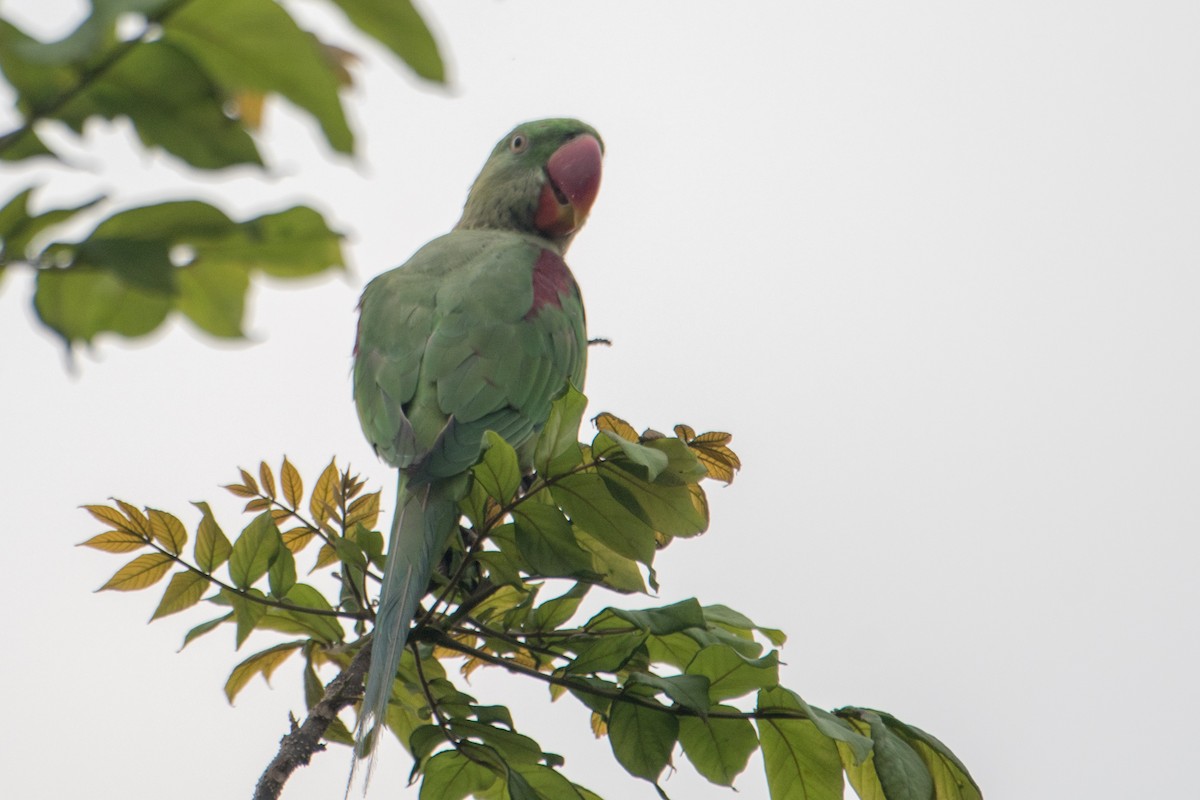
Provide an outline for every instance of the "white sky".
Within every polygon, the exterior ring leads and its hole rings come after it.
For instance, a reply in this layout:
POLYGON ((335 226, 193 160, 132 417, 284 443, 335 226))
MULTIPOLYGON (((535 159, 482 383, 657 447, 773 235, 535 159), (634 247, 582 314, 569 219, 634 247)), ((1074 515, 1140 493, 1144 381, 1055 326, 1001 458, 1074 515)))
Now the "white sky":
MULTIPOLYGON (((1200 706, 1197 672, 1200 291, 1199 4, 1182 2, 655 3, 465 2, 424 5, 452 65, 453 88, 440 92, 398 75, 386 53, 322 22, 323 34, 364 56, 349 103, 362 150, 354 164, 331 157, 305 119, 275 105, 266 132, 273 179, 238 169, 191 186, 173 160, 132 149, 126 125, 96 125, 83 145, 66 145, 90 174, 3 166, 0 196, 46 181, 42 202, 71 202, 108 189, 125 205, 201 193, 240 218, 302 201, 321 207, 350 237, 351 275, 300 289, 275 285, 253 295, 253 346, 217 344, 180 322, 146 345, 106 340, 69 375, 57 345, 32 323, 29 275, 10 270, 0 287, 0 486, 4 486, 5 725, 0 735, 6 797, 246 797, 301 702, 297 663, 282 666, 271 690, 257 679, 230 708, 220 691, 229 669, 267 635, 235 654, 228 629, 175 654, 185 629, 208 616, 200 610, 145 626, 160 593, 91 594, 124 561, 72 545, 101 530, 77 505, 113 496, 174 511, 194 526, 193 499, 217 501, 227 531, 240 521, 221 489, 241 467, 288 454, 310 482, 333 453, 389 488, 392 480, 361 439, 348 391, 355 297, 368 276, 393 266, 455 222, 468 186, 494 141, 519 120, 573 114, 596 125, 608 145, 602 194, 569 259, 586 295, 591 331, 616 343, 593 353, 587 388, 593 404, 643 426, 731 430, 746 467, 731 489, 713 488, 711 531, 660 556, 661 601, 723 602, 790 634, 783 682, 819 706, 874 705, 934 733, 961 755, 990 799, 1178 797, 1195 778, 1183 736, 1200 706)), ((628 777, 587 729, 588 713, 568 698, 552 706, 503 677, 474 680, 480 700, 519 704, 518 727, 566 755, 568 775, 610 798, 654 798, 650 785, 628 777)), ((349 756, 340 748, 295 775, 284 793, 291 800, 341 797, 349 756)), ((6 0, 2 11, 60 32, 81 2, 6 0)), ((372 796, 405 797, 408 756, 389 742, 372 796)), ((700 780, 684 759, 663 785, 676 800, 734 797, 700 780)), ((767 795, 757 758, 736 784, 746 799, 767 795)))

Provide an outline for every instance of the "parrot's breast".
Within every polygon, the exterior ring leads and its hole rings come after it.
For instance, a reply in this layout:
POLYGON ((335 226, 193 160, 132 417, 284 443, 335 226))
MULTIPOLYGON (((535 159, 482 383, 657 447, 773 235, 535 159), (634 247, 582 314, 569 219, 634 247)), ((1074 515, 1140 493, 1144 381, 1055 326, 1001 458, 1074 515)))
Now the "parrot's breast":
POLYGON ((563 296, 575 290, 575 281, 569 269, 559 254, 543 248, 535 264, 532 276, 533 298, 529 311, 525 314, 525 319, 532 319, 546 306, 561 308, 563 296))

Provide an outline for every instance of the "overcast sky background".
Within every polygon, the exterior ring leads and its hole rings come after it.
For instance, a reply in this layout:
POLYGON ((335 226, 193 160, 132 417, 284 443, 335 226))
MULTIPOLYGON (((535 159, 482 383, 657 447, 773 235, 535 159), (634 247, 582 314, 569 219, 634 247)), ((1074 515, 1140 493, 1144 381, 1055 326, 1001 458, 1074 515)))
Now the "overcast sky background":
MULTIPOLYGON (((876 706, 933 733, 957 751, 990 799, 1177 798, 1195 784, 1187 732, 1200 707, 1197 573, 1200 463, 1200 5, 1188 2, 658 3, 467 0, 423 6, 451 64, 451 89, 429 88, 401 73, 390 56, 304 4, 304 17, 364 58, 348 101, 362 154, 352 162, 330 155, 309 122, 281 104, 270 106, 265 134, 272 179, 244 169, 200 177, 134 146, 127 124, 94 124, 85 140, 52 137, 92 172, 80 175, 50 167, 0 167, 0 196, 42 181, 41 204, 66 203, 110 190, 123 206, 199 193, 240 218, 308 201, 347 233, 348 276, 253 292, 250 345, 217 343, 180 321, 148 342, 103 341, 69 374, 59 344, 33 324, 30 275, 10 269, 0 289, 0 486, 4 486, 4 731, 5 795, 12 797, 246 797, 301 703, 297 661, 279 669, 272 689, 256 679, 230 708, 221 693, 228 670, 268 635, 233 653, 233 630, 215 632, 177 655, 184 631, 211 615, 204 609, 145 625, 162 591, 92 594, 124 559, 73 546, 102 528, 76 506, 116 497, 173 511, 194 527, 192 500, 213 500, 227 532, 249 520, 220 488, 242 467, 288 455, 310 483, 333 454, 391 490, 392 478, 363 441, 350 400, 349 361, 356 298, 364 282, 450 227, 490 146, 519 120, 575 115, 598 127, 608 146, 601 196, 568 257, 586 297, 591 333, 615 342, 590 354, 590 411, 610 410, 641 426, 729 430, 746 466, 731 488, 713 487, 711 530, 660 555, 661 601, 723 602, 789 634, 782 681, 818 706, 876 706)), ((610 798, 655 798, 652 786, 627 776, 590 732, 584 708, 500 676, 473 680, 480 701, 517 703, 517 727, 567 756, 567 775, 610 798)), ((350 757, 337 748, 294 776, 283 795, 293 800, 340 797, 350 757)), ((0 9, 47 35, 65 32, 84 4, 62 0, 6 0, 0 9)), ((409 758, 389 739, 371 796, 404 797, 409 758)), ((677 800, 735 797, 702 781, 683 758, 663 787, 677 800)), ((767 796, 757 758, 736 783, 745 799, 767 796)))

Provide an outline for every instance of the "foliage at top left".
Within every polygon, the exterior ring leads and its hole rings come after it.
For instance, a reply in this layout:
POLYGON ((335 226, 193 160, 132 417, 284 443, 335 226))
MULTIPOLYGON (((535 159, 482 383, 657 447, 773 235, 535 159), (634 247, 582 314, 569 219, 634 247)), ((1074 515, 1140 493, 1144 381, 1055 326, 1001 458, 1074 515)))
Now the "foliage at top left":
MULTIPOLYGON (((0 16, 0 68, 14 95, 17 126, 0 135, 0 163, 59 158, 44 136, 47 126, 63 127, 83 138, 89 119, 127 119, 144 147, 162 150, 195 169, 216 170, 241 164, 263 168, 258 130, 265 98, 278 96, 312 118, 332 151, 353 154, 356 141, 347 121, 341 90, 350 83, 348 50, 325 41, 301 26, 284 5, 271 0, 92 0, 90 13, 65 39, 41 42, 0 16)), ((204 331, 219 337, 241 337, 246 290, 256 270, 284 278, 308 275, 344 266, 339 236, 317 211, 301 206, 239 223, 204 202, 186 200, 122 210, 103 220, 80 242, 53 241, 52 229, 79 214, 103 207, 103 196, 77 207, 30 212, 31 186, 0 200, 0 277, 9 265, 27 266, 37 272, 34 305, 40 320, 71 346, 106 332, 139 337, 157 328, 173 310, 183 314, 204 331)), ((407 0, 329 0, 360 32, 380 42, 421 78, 439 83, 446 79, 437 44, 422 18, 407 0)))

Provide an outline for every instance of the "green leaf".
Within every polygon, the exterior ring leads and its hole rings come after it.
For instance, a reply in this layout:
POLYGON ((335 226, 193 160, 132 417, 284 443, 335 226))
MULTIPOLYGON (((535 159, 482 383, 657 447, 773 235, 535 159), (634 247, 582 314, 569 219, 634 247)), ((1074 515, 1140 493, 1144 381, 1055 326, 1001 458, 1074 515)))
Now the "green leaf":
POLYGON ((559 471, 579 463, 578 431, 587 402, 586 397, 569 384, 566 391, 552 403, 549 417, 538 438, 534 453, 534 466, 543 479, 556 475, 559 471))
POLYGON ((861 763, 870 756, 873 745, 871 740, 857 731, 850 723, 824 710, 810 706, 797 693, 782 687, 759 694, 759 711, 786 710, 792 711, 798 710, 804 713, 824 735, 848 747, 853 755, 855 763, 861 763), (782 703, 777 706, 762 706, 763 701, 782 703))
POLYGON ((28 210, 28 201, 34 189, 30 187, 17 195, 0 210, 0 252, 9 260, 15 260, 26 257, 29 246, 32 240, 45 229, 65 221, 100 202, 105 197, 101 196, 74 207, 53 209, 37 215, 31 215, 28 210))
MULTIPOLYGON (((914 749, 928 768, 933 779, 938 800, 982 800, 982 794, 964 764, 938 739, 920 729, 902 722, 891 715, 883 712, 875 712, 891 732, 899 736, 914 749)), ((844 724, 849 725, 839 718, 833 717, 844 724)))
POLYGON ((609 715, 608 730, 611 747, 619 763, 632 775, 656 782, 668 763, 679 734, 679 722, 675 715, 628 702, 614 701, 609 715))
POLYGON ((564 477, 553 485, 551 491, 555 500, 570 516, 573 523, 617 553, 648 565, 652 562, 655 551, 654 531, 613 497, 600 476, 594 473, 581 472, 564 477))
POLYGON ((758 631, 768 638, 775 646, 782 646, 786 641, 786 635, 780 630, 760 627, 744 615, 724 605, 716 604, 703 607, 704 618, 709 625, 720 625, 732 631, 744 631, 748 634, 752 631, 758 631))
POLYGON ((688 674, 707 676, 710 682, 710 699, 714 702, 744 695, 753 690, 776 686, 778 682, 778 655, 773 651, 758 659, 747 659, 729 646, 719 644, 703 648, 685 669, 688 674))
POLYGON ((166 294, 132 286, 109 271, 86 266, 67 269, 40 269, 37 274, 34 306, 40 320, 70 344, 77 341, 90 342, 99 332, 112 332, 131 338, 145 335, 161 325, 171 308, 171 298, 166 294))
POLYGON ((873 767, 886 800, 931 800, 934 796, 934 781, 920 756, 902 737, 892 732, 877 713, 866 710, 859 710, 857 715, 869 725, 870 735, 874 743, 873 755, 867 763, 873 767))
MULTIPOLYGON (((732 786, 734 778, 746 768, 750 755, 758 749, 759 743, 754 727, 749 720, 710 717, 706 720, 695 717, 682 717, 680 721, 679 741, 684 752, 700 774, 712 783, 724 786, 732 786)), ((718 705, 713 710, 739 712, 735 707, 718 705)))
MULTIPOLYGON (((262 164, 261 158, 252 138, 239 122, 225 114, 226 96, 193 56, 168 41, 155 41, 137 45, 53 115, 78 133, 82 133, 86 119, 97 116, 112 120, 125 115, 131 120, 142 142, 148 147, 159 146, 196 168, 217 169, 238 164, 262 164)), ((185 8, 201 5, 193 0, 185 8)))
POLYGON ((571 526, 557 508, 539 503, 527 502, 517 505, 513 512, 515 527, 515 541, 520 553, 536 574, 546 577, 594 576, 591 554, 584 550, 577 544, 571 526))
POLYGON ((645 672, 632 672, 627 681, 627 685, 644 685, 665 693, 678 705, 696 712, 702 717, 706 716, 710 705, 708 693, 710 683, 706 677, 697 675, 680 675, 665 677, 645 672))
POLYGON ((334 0, 355 26, 387 47, 416 73, 423 78, 440 83, 445 81, 444 66, 436 42, 421 16, 408 0, 334 0))
POLYGON ((578 646, 577 653, 573 661, 564 668, 565 672, 571 674, 584 674, 598 672, 617 672, 627 663, 637 649, 643 645, 647 635, 642 631, 623 634, 602 636, 596 637, 590 641, 578 646))
POLYGON ((304 642, 290 642, 277 645, 252 655, 237 665, 232 671, 225 685, 225 691, 228 701, 232 704, 239 693, 254 675, 261 673, 268 684, 275 669, 303 646, 304 642))
POLYGON ((521 472, 516 453, 512 446, 494 431, 489 430, 485 432, 483 458, 473 471, 475 478, 490 497, 502 505, 510 501, 520 486, 521 472))
POLYGON ((219 596, 232 606, 236 627, 235 645, 238 649, 268 612, 269 607, 263 603, 250 599, 255 598, 265 599, 265 595, 257 589, 248 589, 243 593, 232 592, 222 589, 219 596))
POLYGON ((637 610, 630 610, 611 608, 606 610, 615 616, 655 635, 662 636, 696 627, 704 627, 705 617, 697 600, 690 598, 667 606, 637 610))
POLYGON ((203 575, 191 570, 184 570, 173 575, 158 606, 151 617, 151 621, 181 611, 198 603, 208 585, 208 579, 203 575))
POLYGON ((279 547, 270 565, 268 572, 268 577, 271 594, 276 597, 281 598, 286 596, 296 583, 297 577, 294 556, 286 547, 279 547))
POLYGON ((97 591, 109 590, 130 591, 144 589, 158 582, 167 573, 174 562, 169 555, 155 552, 139 556, 124 566, 97 591))
POLYGON ((311 114, 320 125, 329 144, 340 153, 353 151, 353 136, 347 124, 339 96, 337 77, 315 37, 300 29, 290 15, 273 0, 191 0, 173 13, 163 27, 164 39, 188 52, 230 96, 246 89, 264 93, 277 92, 311 114))
POLYGON ((227 538, 217 523, 209 506, 205 501, 192 503, 202 512, 202 518, 197 529, 194 552, 197 565, 204 571, 211 574, 229 558, 232 548, 227 538))
POLYGON ((607 588, 624 593, 646 593, 646 587, 640 569, 635 561, 618 554, 584 531, 577 528, 574 531, 576 542, 592 555, 592 570, 602 577, 602 582, 607 588))
POLYGON ((181 650, 196 639, 210 632, 218 627, 223 623, 233 619, 234 615, 232 612, 221 617, 207 621, 196 626, 189 630, 185 637, 180 649, 181 650))
POLYGON ((214 336, 225 338, 241 338, 244 334, 242 328, 245 306, 245 298, 250 282, 249 273, 240 265, 209 260, 203 260, 178 269, 175 275, 178 289, 177 305, 179 310, 202 330, 214 336))
POLYGON ((344 267, 345 262, 341 249, 342 236, 331 229, 321 214, 309 207, 297 206, 278 212, 270 213, 242 222, 231 236, 225 239, 206 243, 198 251, 198 257, 230 261, 275 277, 298 278, 314 275, 335 267, 344 267))
POLYGON ((495 749, 507 762, 516 763, 535 764, 540 762, 544 755, 538 743, 529 737, 498 727, 469 720, 455 719, 450 722, 451 729, 461 738, 473 738, 495 749))
POLYGON ((282 546, 281 536, 269 512, 264 512, 256 517, 243 531, 233 545, 229 563, 229 572, 231 580, 236 587, 246 589, 266 574, 270 565, 282 546))
POLYGON ((534 611, 524 629, 530 631, 540 631, 553 630, 565 623, 575 614, 583 598, 588 593, 590 586, 583 583, 576 583, 572 588, 562 595, 547 601, 538 606, 534 611))
POLYGON ((583 796, 577 788, 557 770, 545 765, 516 763, 509 771, 509 791, 514 800, 511 780, 513 775, 519 775, 527 788, 533 792, 531 796, 537 800, 583 800, 583 796))
POLYGON ((708 525, 708 513, 702 490, 695 486, 680 484, 655 483, 645 480, 619 464, 609 461, 600 465, 598 469, 608 492, 652 528, 667 536, 691 536, 704 531, 708 525))
MULTIPOLYGON (((337 618, 326 614, 309 614, 288 609, 283 612, 301 623, 320 641, 326 644, 332 644, 343 641, 344 631, 337 618)), ((327 612, 333 610, 324 596, 316 589, 310 585, 298 583, 291 587, 283 599, 290 604, 327 612)))
POLYGON ((435 755, 427 762, 419 795, 420 800, 465 800, 468 796, 485 790, 497 780, 497 775, 487 768, 468 759, 456 750, 447 750, 435 755))
MULTIPOLYGON (((842 800, 843 792, 842 763, 836 745, 809 720, 771 718, 757 720, 766 777, 772 800, 842 800)), ((772 689, 759 692, 759 708, 790 708, 794 706, 790 693, 780 689, 772 689)))
POLYGON ((668 465, 667 455, 660 451, 625 439, 610 431, 601 431, 594 438, 591 446, 595 457, 613 458, 614 451, 618 449, 625 459, 620 459, 625 467, 647 481, 654 481, 668 465))

